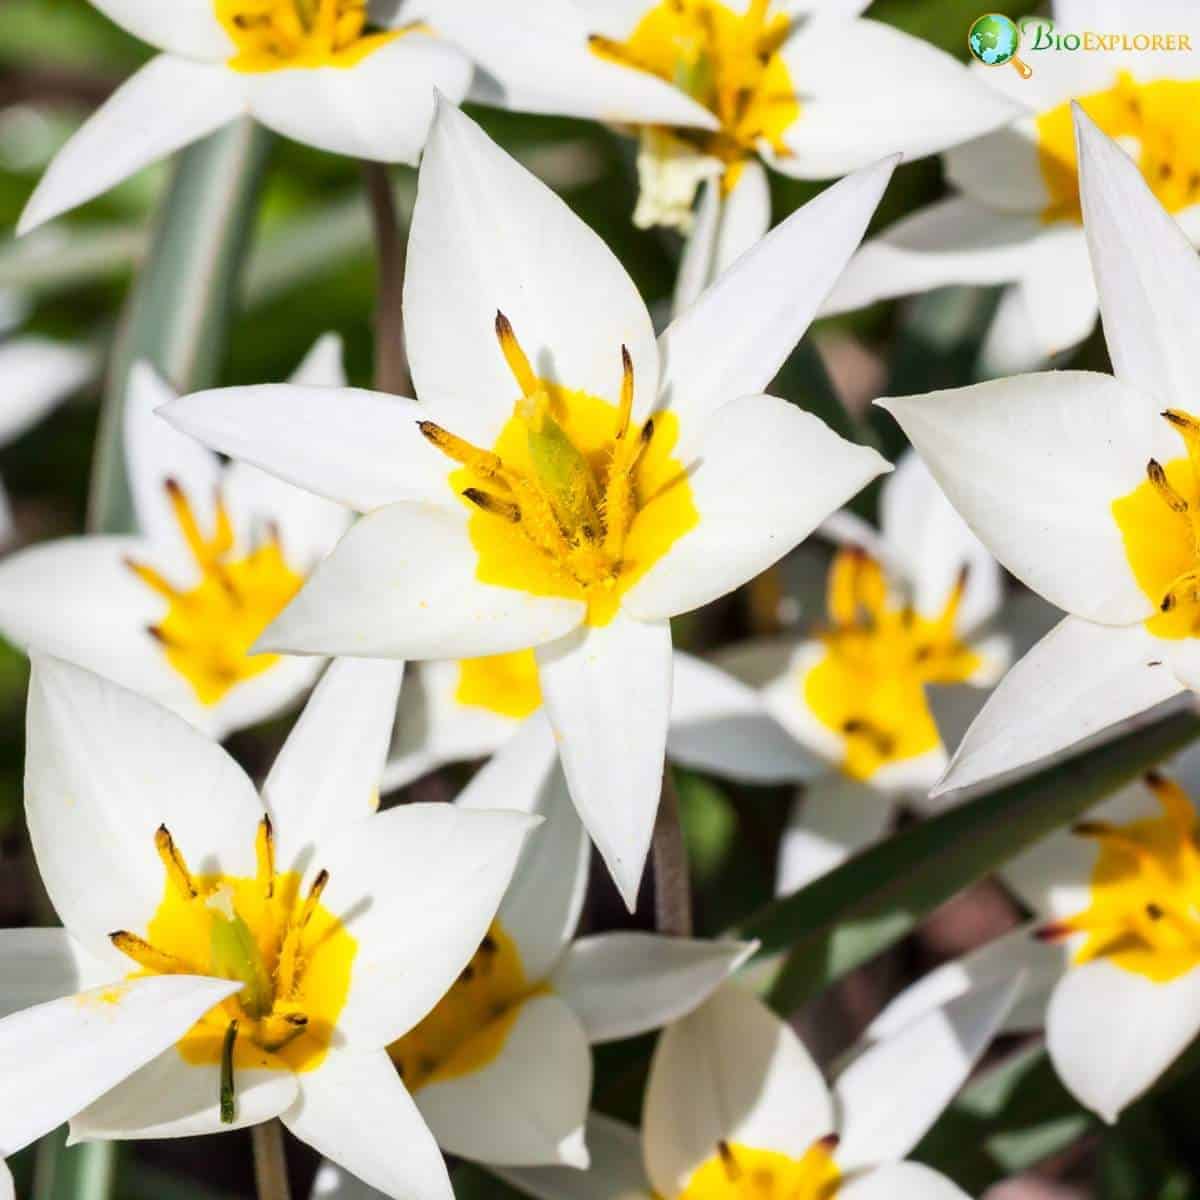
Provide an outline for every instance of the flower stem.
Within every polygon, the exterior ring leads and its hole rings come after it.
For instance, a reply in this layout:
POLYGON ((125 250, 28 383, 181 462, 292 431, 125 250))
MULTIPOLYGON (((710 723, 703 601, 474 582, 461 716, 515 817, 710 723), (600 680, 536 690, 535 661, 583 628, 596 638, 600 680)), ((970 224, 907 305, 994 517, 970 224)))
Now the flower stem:
POLYGON ((255 1175, 259 1200, 290 1200, 290 1193, 282 1134, 282 1126, 277 1118, 251 1127, 251 1131, 254 1156, 255 1175))
POLYGON ((679 796, 669 764, 664 770, 661 796, 654 830, 652 848, 655 884, 656 928, 663 934, 689 938, 692 933, 692 897, 686 848, 681 825, 679 796))
POLYGON ((394 195, 387 169, 383 163, 365 161, 363 165, 365 185, 374 228, 378 277, 375 322, 375 361, 374 384, 375 390, 411 396, 412 387, 404 341, 402 302, 405 267, 405 246, 401 236, 394 195))

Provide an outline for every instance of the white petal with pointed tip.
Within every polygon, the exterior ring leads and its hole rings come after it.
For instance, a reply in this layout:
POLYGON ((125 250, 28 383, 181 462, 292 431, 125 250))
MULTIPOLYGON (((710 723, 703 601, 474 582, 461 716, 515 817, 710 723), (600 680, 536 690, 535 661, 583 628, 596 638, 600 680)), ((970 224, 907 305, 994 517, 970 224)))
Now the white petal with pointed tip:
POLYGON ((155 976, 113 984, 25 1009, 0 1021, 0 1063, 7 1095, 21 1102, 7 1105, 0 1119, 0 1155, 9 1155, 68 1119, 174 1042, 201 1016, 238 989, 230 981, 188 976, 155 976))
POLYGON ((23 234, 103 193, 136 172, 225 125, 246 110, 242 78, 222 65, 191 61, 164 53, 150 61, 124 83, 79 129, 53 159, 20 217, 18 233, 23 234))
POLYGON ((416 1094, 417 1104, 443 1150, 475 1161, 508 1166, 564 1165, 583 1170, 589 1164, 583 1133, 592 1081, 591 1053, 584 1032, 569 1006, 554 995, 536 995, 522 1003, 496 1057, 479 1069, 424 1086, 416 1094))
POLYGON ((0 1159, 0 1200, 16 1200, 15 1189, 11 1173, 5 1163, 0 1159))
POLYGON ((0 1019, 32 1006, 97 987, 114 978, 114 968, 110 963, 96 959, 64 929, 56 928, 0 929, 0 963, 3 967, 3 975, 0 979, 0 1019))
POLYGON ((539 672, 546 711, 557 739, 564 772, 579 814, 630 911, 635 907, 659 801, 670 713, 672 669, 671 631, 668 622, 642 623, 618 613, 606 627, 583 626, 570 637, 537 649, 539 672))
POLYGON ((0 378, 3 382, 4 396, 0 411, 0 444, 7 444, 20 436, 71 395, 82 387, 96 374, 99 365, 96 355, 88 347, 60 342, 43 337, 21 336, 0 343, 0 378))
POLYGON ((159 48, 185 57, 206 60, 222 60, 233 54, 236 47, 217 17, 213 0, 173 0, 169 9, 156 0, 88 0, 93 6, 132 35, 159 48))
POLYGON ((655 1189, 664 1196, 678 1195, 696 1168, 713 1155, 720 1139, 801 1157, 816 1139, 834 1131, 833 1104, 821 1074, 794 1032, 754 995, 734 984, 726 984, 702 1007, 667 1029, 659 1040, 652 1062, 642 1121, 646 1167, 655 1189))
POLYGON ((362 657, 419 658, 464 658, 504 653, 560 639, 581 623, 585 610, 580 601, 539 595, 480 582, 476 576, 479 558, 468 533, 468 515, 464 510, 403 502, 380 508, 358 521, 314 572, 298 595, 263 634, 255 649, 362 657))
MULTIPOLYGON (((946 179, 974 201, 1001 214, 1040 215, 1052 200, 1040 163, 1036 122, 1031 118, 1024 118, 986 135, 948 148, 943 157, 946 179)), ((988 70, 987 81, 993 81, 1007 73, 988 70)), ((1054 72, 1037 72, 1035 78, 1042 78, 1054 72)), ((1071 56, 1082 60, 1092 55, 1071 56)))
POLYGON ((1009 670, 967 732, 934 795, 967 786, 1042 760, 1178 694, 1183 686, 1162 660, 1161 645, 1139 625, 1119 628, 1066 617, 1009 670))
POLYGON ((900 1162, 885 1165, 848 1180, 838 1190, 839 1200, 970 1200, 966 1193, 950 1180, 933 1169, 918 1163, 900 1162))

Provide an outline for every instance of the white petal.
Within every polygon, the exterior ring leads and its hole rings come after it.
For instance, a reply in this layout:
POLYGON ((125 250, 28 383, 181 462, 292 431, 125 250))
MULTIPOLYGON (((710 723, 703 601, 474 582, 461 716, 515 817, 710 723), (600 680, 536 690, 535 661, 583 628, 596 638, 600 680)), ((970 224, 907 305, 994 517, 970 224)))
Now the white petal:
POLYGON ((6 1164, 0 1161, 0 1200, 16 1200, 15 1188, 11 1174, 6 1164))
POLYGON ((364 1054, 332 1053, 318 1070, 300 1076, 300 1097, 294 1107, 283 1115, 284 1124, 296 1136, 385 1195, 406 1200, 454 1200, 445 1164, 434 1140, 384 1050, 364 1054))
POLYGON ((330 872, 322 903, 357 941, 350 992, 338 1022, 338 1032, 354 1050, 371 1050, 388 1045, 413 1027, 448 989, 479 945, 511 880, 523 842, 537 820, 514 812, 471 811, 444 804, 413 804, 386 811, 348 829, 321 851, 319 865, 330 872))
POLYGON ((863 1175, 851 1179, 838 1188, 838 1200, 970 1200, 966 1193, 950 1180, 933 1169, 918 1163, 902 1162, 884 1165, 863 1175))
POLYGON ((839 771, 818 778, 805 787, 793 807, 781 842, 776 887, 777 894, 787 894, 807 885, 881 837, 890 825, 895 811, 895 803, 880 790, 843 774, 839 771))
POLYGON ((816 1139, 833 1131, 833 1104, 820 1072, 794 1032, 754 995, 734 984, 725 984, 705 1005, 664 1032, 655 1050, 646 1096, 643 1123, 646 1167, 655 1189, 664 1196, 678 1195, 695 1169, 715 1153, 718 1141, 725 1140, 800 1157, 816 1139))
POLYGON ((1047 1015, 1047 1047, 1060 1078, 1077 1100, 1111 1123, 1160 1076, 1200 1031, 1200 969, 1195 969, 1169 983, 1157 983, 1101 959, 1070 970, 1054 992, 1047 1015))
POLYGON ((755 951, 752 943, 695 940, 634 932, 613 932, 580 939, 574 942, 553 974, 552 985, 583 1023, 589 1041, 596 1043, 618 1040, 665 1026, 696 1008, 755 951))
POLYGON ((1075 615, 1112 624, 1127 624, 1150 616, 1155 606, 1136 584, 1111 504, 1144 482, 1147 460, 1153 455, 1162 422, 1149 399, 1105 375, 1071 371, 1040 374, 878 402, 896 417, 956 509, 1002 564, 1035 591, 1075 615))
POLYGON ((215 706, 205 710, 207 718, 203 723, 193 718, 193 723, 217 740, 225 739, 231 732, 278 717, 297 706, 301 698, 307 694, 320 675, 325 660, 316 658, 284 656, 265 672, 235 685, 215 706))
POLYGON ((347 384, 344 362, 344 343, 340 334, 333 332, 322 334, 315 342, 287 381, 296 386, 311 387, 344 388, 347 384))
POLYGON ((7 1096, 21 1100, 7 1105, 0 1119, 0 1155, 11 1154, 67 1119, 166 1048, 205 1013, 238 989, 236 983, 190 976, 158 976, 127 981, 45 1003, 0 1020, 0 1064, 7 1096))
POLYGON ((519 393, 494 334, 497 311, 503 311, 535 370, 543 377, 616 403, 622 380, 621 345, 628 347, 635 368, 635 411, 646 415, 658 390, 658 356, 649 315, 628 274, 603 241, 539 180, 517 163, 451 104, 441 103, 422 166, 410 237, 404 295, 409 355, 417 393, 435 419, 460 436, 489 447, 511 414, 519 393))
POLYGON ((235 46, 217 17, 212 0, 173 0, 169 10, 156 0, 89 0, 93 6, 132 35, 161 49, 189 58, 223 60, 234 52, 235 46))
POLYGON ((1118 628, 1067 617, 1009 670, 965 735, 935 795, 972 784, 1043 759, 1179 693, 1183 687, 1162 660, 1160 646, 1141 626, 1118 628))
POLYGON ((498 1055, 481 1069, 422 1087, 416 1095, 417 1105, 444 1151, 479 1162, 509 1166, 565 1165, 579 1169, 589 1165, 583 1135, 592 1081, 591 1053, 583 1030, 568 1005, 553 995, 539 995, 524 1001, 498 1055))
POLYGON ((840 1113, 840 1140, 835 1157, 840 1169, 844 1171, 901 1159, 914 1147, 955 1095, 995 1036, 1016 998, 1019 981, 1008 977, 950 1000, 945 1006, 910 1023, 894 1035, 867 1048, 836 1080, 833 1091, 840 1113))
POLYGON ((880 157, 900 150, 908 162, 983 134, 1019 116, 1022 111, 947 54, 924 41, 881 23, 864 19, 816 20, 799 25, 780 50, 802 99, 800 115, 783 134, 792 156, 777 159, 778 168, 803 178, 829 178, 858 168, 880 157))
POLYGON ((766 171, 757 159, 747 159, 740 166, 733 191, 723 196, 723 185, 714 178, 705 182, 693 229, 686 242, 673 298, 673 313, 678 314, 695 302, 703 291, 767 233, 771 220, 770 190, 766 171))
POLYGON ((357 522, 260 639, 256 649, 366 657, 421 658, 467 658, 508 652, 559 639, 579 625, 584 613, 580 601, 536 595, 477 581, 478 556, 469 535, 466 511, 403 502, 380 508, 357 522))
POLYGON ((515 810, 544 818, 543 824, 531 833, 497 916, 504 929, 516 942, 525 976, 529 981, 545 980, 572 937, 578 923, 586 893, 591 844, 573 806, 557 756, 557 748, 544 713, 534 714, 487 765, 475 775, 456 801, 465 809, 515 810))
POLYGON ((162 899, 164 870, 155 848, 155 831, 165 823, 183 857, 204 870, 244 876, 255 873, 254 835, 263 811, 249 779, 229 755, 175 716, 146 699, 82 669, 54 659, 35 657, 30 685, 25 784, 27 821, 41 876, 61 921, 93 954, 129 966, 107 940, 113 930, 142 932, 162 899))
POLYGON ((1079 156, 1080 189, 1087 237, 1100 298, 1105 335, 1116 376, 1166 407, 1191 403, 1200 389, 1200 369, 1195 360, 1194 318, 1200 302, 1200 267, 1194 247, 1150 192, 1137 165, 1077 107, 1075 117, 1079 156))
POLYGON ((454 46, 419 33, 409 33, 376 49, 352 65, 266 71, 249 77, 248 93, 251 110, 264 125, 294 140, 334 153, 374 161, 415 165, 425 143, 433 116, 435 90, 457 101, 465 95, 470 81, 471 65, 454 46))
POLYGON ((725 778, 756 784, 776 784, 809 778, 817 768, 814 762, 767 712, 757 692, 713 664, 678 651, 674 655, 671 721, 667 749, 669 758, 677 764, 725 778))
MULTIPOLYGON (((946 179, 976 202, 999 213, 1040 214, 1052 199, 1041 168, 1038 147, 1039 138, 1035 121, 1030 117, 1018 120, 1009 126, 949 148, 943 156, 946 179)), ((1003 78, 1006 73, 988 70, 987 83, 1003 78)), ((1058 72, 1036 72, 1036 77, 1043 79, 1058 72)), ((1091 58, 1091 55, 1070 55, 1071 59, 1091 58)), ((1037 106, 1037 99, 1031 96, 1029 101, 1037 106)), ((1059 55, 1061 61, 1069 56, 1059 55)))
POLYGON ((357 389, 287 384, 223 388, 189 395, 167 406, 161 415, 178 430, 220 452, 252 464, 292 484, 364 513, 405 498, 453 504, 448 478, 452 464, 421 435, 416 423, 429 414, 413 400, 357 389))
MULTIPOLYGON (((651 1200, 651 1192, 642 1163, 641 1140, 637 1130, 598 1113, 591 1113, 584 1129, 591 1162, 587 1171, 566 1167, 534 1168, 500 1168, 495 1173, 521 1191, 540 1200, 651 1200)), ((330 1200, 344 1200, 336 1195, 330 1200)))
POLYGON ((274 825, 276 863, 281 871, 302 870, 311 865, 316 852, 332 835, 370 816, 378 806, 378 788, 389 741, 404 665, 392 661, 341 659, 331 663, 279 753, 264 784, 261 796, 274 825))
POLYGON ((624 598, 629 612, 647 621, 690 611, 735 589, 777 561, 807 536, 824 518, 856 494, 866 483, 890 468, 875 450, 845 441, 815 416, 780 398, 758 394, 733 400, 719 408, 707 422, 696 468, 690 475, 691 496, 700 517, 697 525, 678 539, 624 598))
POLYGON ((85 385, 96 373, 99 365, 93 352, 85 347, 55 341, 47 338, 27 336, 0 342, 0 379, 3 383, 4 395, 0 410, 0 445, 14 441, 73 393, 85 385))
POLYGON ((0 929, 0 962, 3 966, 3 976, 0 980, 0 1019, 23 1009, 96 987, 114 977, 111 965, 95 958, 63 929, 56 928, 0 929))
POLYGON ((898 160, 891 158, 836 183, 782 222, 746 254, 666 329, 658 343, 662 360, 661 403, 679 413, 682 428, 678 456, 688 462, 704 437, 709 419, 721 406, 737 397, 761 391, 771 382, 804 333, 860 241, 898 160))
POLYGON ((154 58, 130 78, 94 113, 55 156, 21 215, 17 231, 21 235, 101 194, 144 167, 221 127, 245 111, 244 93, 238 76, 222 65, 191 61, 166 54, 154 58))
POLYGON ((382 1194, 365 1183, 328 1160, 323 1160, 317 1170, 309 1200, 383 1200, 382 1194))
POLYGON ((580 816, 631 913, 634 909, 658 808, 669 720, 672 658, 669 623, 642 623, 618 613, 606 627, 583 627, 568 638, 538 649, 539 672, 546 710, 555 733, 570 792, 580 816))
POLYGON ((293 1104, 298 1094, 297 1076, 290 1071, 235 1069, 235 1118, 230 1124, 222 1121, 220 1110, 221 1070, 219 1064, 194 1065, 184 1060, 176 1047, 171 1046, 74 1117, 71 1123, 71 1140, 129 1140, 198 1136, 249 1127, 280 1115, 293 1104))

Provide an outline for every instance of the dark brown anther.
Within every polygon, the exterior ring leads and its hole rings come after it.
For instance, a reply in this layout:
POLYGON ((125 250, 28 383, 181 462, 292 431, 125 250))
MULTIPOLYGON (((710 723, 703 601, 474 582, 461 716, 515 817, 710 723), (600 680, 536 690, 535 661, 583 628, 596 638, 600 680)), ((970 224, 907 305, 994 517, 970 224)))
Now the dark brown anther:
POLYGON ((521 519, 521 512, 519 507, 514 503, 495 496, 480 489, 471 487, 463 490, 462 494, 466 499, 488 514, 495 516, 514 524, 519 523, 521 519))

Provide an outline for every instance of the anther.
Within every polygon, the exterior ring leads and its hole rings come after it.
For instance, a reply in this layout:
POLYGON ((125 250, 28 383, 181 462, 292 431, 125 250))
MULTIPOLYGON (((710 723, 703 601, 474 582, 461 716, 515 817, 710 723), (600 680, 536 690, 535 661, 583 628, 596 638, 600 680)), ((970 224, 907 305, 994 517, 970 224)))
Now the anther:
POLYGON ((1052 943, 1062 941, 1073 935, 1076 931, 1072 925, 1064 920, 1046 924, 1034 930, 1032 935, 1037 941, 1052 943))
POLYGON ((196 898, 197 892, 185 861, 175 845, 170 833, 164 823, 157 830, 154 837, 156 850, 164 866, 169 880, 187 899, 196 898))
POLYGON ((839 1146, 841 1139, 839 1134, 834 1131, 818 1139, 814 1144, 827 1154, 832 1154, 839 1146))
POLYGON ((731 1182, 736 1181, 742 1177, 742 1170, 736 1159, 728 1142, 723 1139, 717 1143, 717 1151, 727 1176, 731 1182))
POLYGON ((269 815, 265 815, 259 825, 256 836, 257 881, 266 898, 270 899, 274 896, 275 876, 275 866, 273 828, 269 815))
POLYGON ((494 496, 477 488, 465 488, 462 493, 463 497, 486 513, 499 517, 513 524, 519 523, 521 519, 521 510, 517 504, 494 496))
POLYGON ((1151 458, 1147 464, 1147 474, 1150 481, 1172 510, 1179 513, 1186 513, 1188 509, 1188 502, 1172 486, 1168 480, 1164 469, 1156 459, 1151 458))
POLYGON ((234 1051, 239 1025, 238 1020, 232 1020, 228 1026, 224 1036, 221 1055, 219 1094, 220 1119, 223 1124, 233 1124, 236 1114, 234 1066, 234 1051))
POLYGON ((495 320, 495 331, 503 355, 524 396, 529 397, 540 389, 540 385, 525 353, 518 342, 511 324, 506 316, 498 309, 495 320))
POLYGON ((312 917, 319 903, 322 894, 329 880, 329 875, 327 870, 322 869, 315 878, 310 888, 297 924, 300 929, 306 928, 312 917))
POLYGON ((153 974, 182 974, 191 973, 190 965, 175 956, 158 949, 142 938, 130 932, 121 930, 109 933, 109 939, 116 949, 153 974))
POLYGON ((852 718, 843 722, 842 729, 847 736, 860 736, 867 740, 878 755, 885 758, 891 755, 895 749, 895 738, 869 721, 859 718, 852 718))
POLYGON ((622 344, 621 348, 622 368, 622 378, 616 436, 619 441, 624 437, 628 429, 631 417, 634 392, 634 372, 633 363, 628 347, 622 344))
POLYGON ((1153 921, 1159 921, 1164 917, 1165 913, 1161 906, 1153 902, 1148 902, 1145 907, 1146 916, 1153 921))
POLYGON ((488 479, 496 475, 504 468, 499 456, 490 452, 481 450, 429 420, 421 420, 417 422, 421 434, 434 446, 453 460, 473 470, 488 479))

